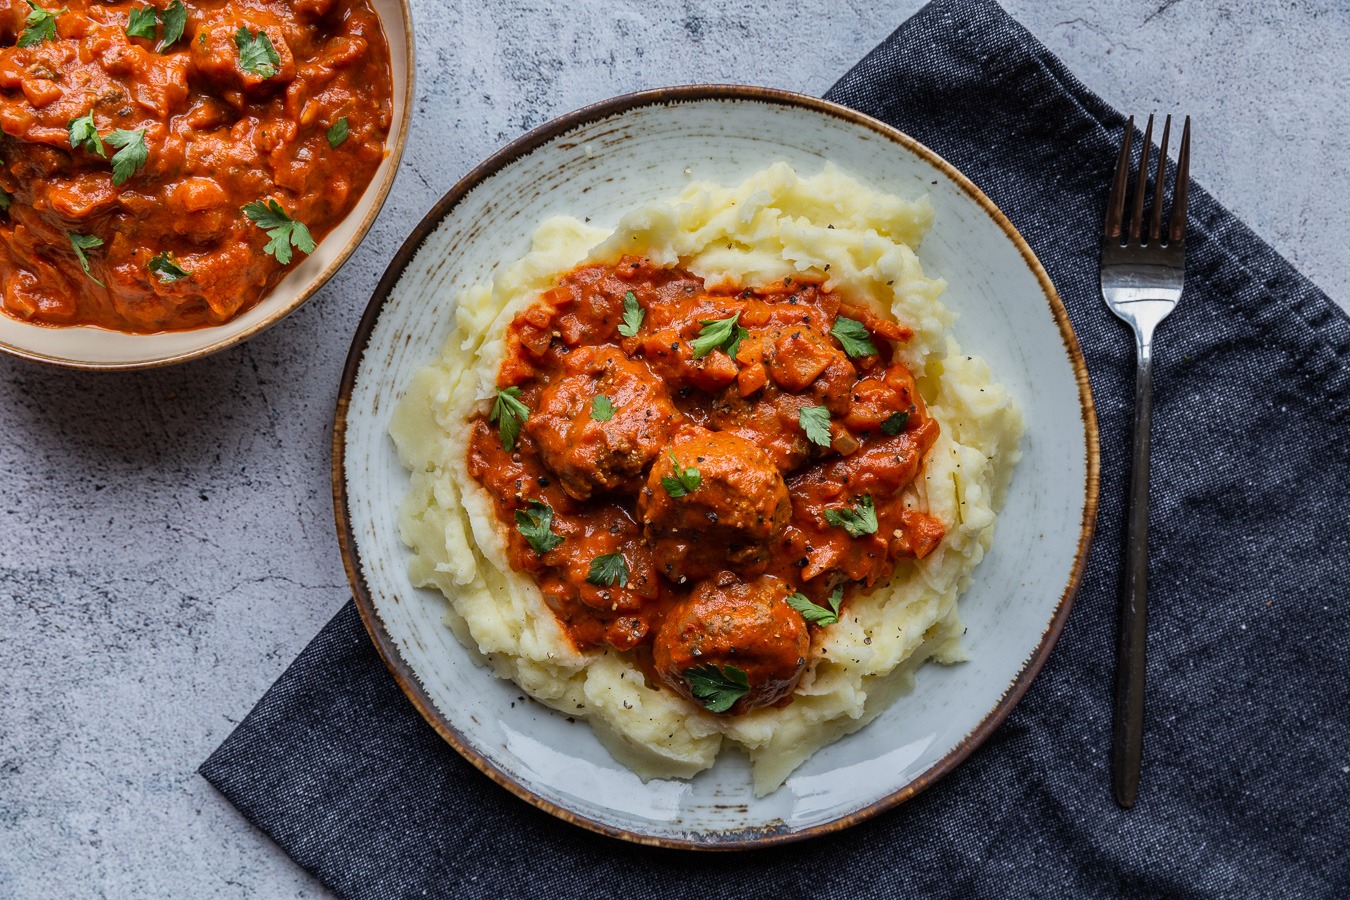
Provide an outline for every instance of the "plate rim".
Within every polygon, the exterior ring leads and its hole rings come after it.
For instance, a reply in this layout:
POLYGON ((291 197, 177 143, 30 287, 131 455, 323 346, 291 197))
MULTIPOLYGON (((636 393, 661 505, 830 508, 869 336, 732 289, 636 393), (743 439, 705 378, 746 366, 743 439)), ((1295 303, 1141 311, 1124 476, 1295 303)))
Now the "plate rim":
POLYGON ((1060 636, 1084 576, 1097 517, 1100 470, 1098 425, 1085 359, 1063 302, 1036 254, 999 208, 968 178, 937 153, 896 128, 860 112, 828 100, 781 89, 737 84, 694 84, 628 92, 570 111, 512 140, 471 169, 420 220, 392 258, 359 321, 342 372, 332 428, 331 475, 336 529, 341 557, 362 622, 391 675, 423 719, 469 763, 513 795, 562 820, 594 832, 641 845, 683 850, 732 851, 792 843, 843 830, 903 803, 944 777, 964 760, 1000 726, 1034 681, 1060 636), (741 829, 695 838, 656 836, 609 825, 549 801, 497 767, 477 750, 434 704, 384 626, 362 575, 346 490, 346 420, 358 371, 381 311, 423 242, 473 189, 501 169, 578 126, 643 107, 709 100, 753 101, 807 109, 862 126, 898 144, 941 170, 988 214, 1013 243, 1038 282, 1049 305, 1074 371, 1084 432, 1086 458, 1085 489, 1078 543, 1066 586, 1038 644, 998 702, 975 727, 921 775, 903 787, 847 815, 798 830, 782 832, 741 829))
MULTIPOLYGON (((412 122, 412 110, 416 95, 416 61, 411 0, 396 0, 404 32, 403 51, 406 55, 405 100, 402 116, 398 120, 398 138, 388 152, 384 161, 389 163, 388 174, 379 185, 371 208, 363 218, 355 234, 329 265, 316 275, 290 302, 250 328, 236 335, 222 337, 203 346, 166 355, 137 360, 105 362, 68 358, 37 351, 0 340, 0 355, 68 371, 115 372, 150 370, 184 363, 207 357, 247 341, 276 325, 299 309, 335 276, 366 238, 383 208, 397 176, 412 122)), ((86 327, 101 330, 96 326, 38 326, 36 327, 86 327)), ((265 302, 271 291, 257 302, 265 302)), ((393 42, 387 38, 393 55, 393 42)))

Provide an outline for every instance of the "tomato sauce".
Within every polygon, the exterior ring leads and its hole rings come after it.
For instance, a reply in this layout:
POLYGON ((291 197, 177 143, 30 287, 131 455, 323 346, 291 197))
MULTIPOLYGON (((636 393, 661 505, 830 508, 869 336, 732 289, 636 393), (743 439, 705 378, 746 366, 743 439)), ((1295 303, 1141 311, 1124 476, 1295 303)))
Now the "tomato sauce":
POLYGON ((318 241, 351 211, 383 159, 392 115, 392 87, 388 43, 369 0, 191 0, 185 6, 161 0, 134 37, 127 34, 134 10, 143 18, 145 3, 97 0, 28 3, 4 0, 0 8, 0 184, 8 209, 0 215, 0 309, 14 318, 46 325, 91 325, 135 334, 179 330, 224 323, 257 303, 305 254, 294 242, 289 263, 268 250, 270 235, 242 212, 246 204, 271 200, 318 241), (117 131, 144 143, 143 162, 123 180, 116 177, 117 131), (176 6, 186 23, 179 38, 162 47, 176 6), (98 138, 76 143, 81 118, 98 138))
POLYGON ((912 334, 807 279, 741 288, 709 286, 690 273, 627 257, 614 266, 586 266, 569 273, 510 324, 497 383, 528 410, 516 439, 505 441, 501 421, 473 421, 467 469, 494 499, 496 516, 507 528, 511 566, 532 576, 576 647, 638 650, 639 659, 670 658, 672 649, 660 646, 663 622, 678 607, 685 636, 704 627, 692 646, 722 646, 756 682, 755 660, 766 660, 763 683, 794 683, 803 663, 801 617, 778 602, 795 592, 824 607, 838 587, 846 598, 886 583, 902 560, 925 557, 943 539, 943 524, 923 511, 911 486, 940 430, 892 348, 912 334), (554 545, 540 553, 517 524, 519 511, 540 511, 549 508, 554 545), (711 324, 733 317, 744 331, 708 352, 711 324), (596 561, 622 555, 627 582, 593 578, 596 561), (697 485, 687 492, 676 482, 691 469, 698 469, 697 485), (875 527, 857 526, 867 504, 875 513, 875 527))

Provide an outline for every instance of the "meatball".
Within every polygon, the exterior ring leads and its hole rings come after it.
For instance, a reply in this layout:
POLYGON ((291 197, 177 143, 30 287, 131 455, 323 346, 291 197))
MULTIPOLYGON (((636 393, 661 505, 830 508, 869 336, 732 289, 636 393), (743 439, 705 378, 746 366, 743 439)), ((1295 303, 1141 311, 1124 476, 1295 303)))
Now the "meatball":
POLYGON ((638 511, 661 572, 674 581, 707 577, 727 567, 752 575, 762 570, 769 557, 770 543, 781 536, 791 515, 791 503, 783 477, 763 449, 737 435, 689 426, 678 434, 668 452, 660 455, 652 467, 638 501, 638 511))
POLYGON ((565 492, 579 500, 587 500, 595 493, 612 490, 637 477, 668 442, 682 418, 645 364, 628 358, 618 347, 574 349, 566 358, 566 374, 545 388, 525 426, 546 466, 556 475, 565 492))
POLYGON ((657 633, 652 647, 655 670, 663 682, 681 694, 699 702, 692 692, 686 672, 711 664, 724 674, 728 665, 744 671, 750 690, 725 712, 738 715, 779 702, 790 696, 802 674, 810 646, 809 630, 802 615, 786 604, 791 591, 785 582, 768 575, 745 584, 726 572, 716 581, 702 581, 689 597, 670 611, 657 633))

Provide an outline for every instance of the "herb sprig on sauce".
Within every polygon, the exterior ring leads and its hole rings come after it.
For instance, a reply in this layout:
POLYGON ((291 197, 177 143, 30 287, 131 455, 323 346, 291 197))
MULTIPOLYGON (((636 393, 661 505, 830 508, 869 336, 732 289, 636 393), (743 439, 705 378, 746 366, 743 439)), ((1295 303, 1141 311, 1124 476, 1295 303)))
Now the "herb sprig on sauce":
POLYGON ((127 181, 147 163, 149 154, 145 139, 146 128, 135 130, 118 129, 108 134, 104 140, 109 146, 120 148, 112 157, 113 185, 121 185, 127 181))
POLYGON ((30 10, 25 20, 26 27, 20 34, 17 41, 17 46, 21 48, 30 47, 43 42, 55 41, 56 37, 56 29, 55 25, 56 17, 69 11, 64 7, 55 11, 50 11, 38 6, 30 0, 26 0, 30 10))
POLYGON ((149 270, 156 275, 161 283, 169 284, 190 277, 191 273, 181 268, 173 258, 166 252, 160 252, 151 259, 148 265, 149 270))
POLYGON ((645 311, 638 301, 633 291, 625 292, 623 319, 617 330, 624 337, 632 338, 636 336, 645 318, 645 311))
POLYGON ((620 588, 627 586, 631 572, 622 553, 617 552, 596 557, 590 563, 586 581, 597 586, 611 587, 617 584, 620 588))
POLYGON ((829 609, 818 605, 801 593, 794 593, 785 600, 789 606, 802 614, 804 619, 809 623, 821 626, 827 626, 839 622, 839 612, 843 597, 843 586, 837 586, 828 599, 829 609))
POLYGON ((554 512, 551 506, 540 501, 532 500, 527 503, 527 508, 515 511, 515 518, 517 529, 537 554, 542 555, 562 544, 565 539, 552 531, 554 512))
POLYGON ((729 664, 721 668, 711 663, 684 671, 684 676, 694 697, 702 702, 706 709, 715 713, 723 713, 749 692, 750 688, 747 673, 735 665, 729 664))
POLYGON ((592 408, 590 414, 591 419, 600 422, 604 422, 612 419, 615 411, 611 400, 606 396, 602 394, 594 397, 592 403, 592 408))
POLYGON ((499 432, 499 439, 503 449, 509 452, 513 450, 523 425, 529 419, 530 409, 520 400, 521 388, 514 386, 499 390, 489 415, 489 424, 497 423, 499 432))
POLYGON ((253 201, 242 208, 243 213, 259 227, 264 229, 271 240, 263 250, 272 255, 280 264, 285 265, 291 261, 293 247, 306 254, 312 253, 316 245, 307 227, 302 223, 292 219, 276 200, 270 198, 265 201, 253 201))
POLYGON ((876 533, 879 527, 873 500, 870 495, 865 495, 856 507, 842 510, 829 509, 825 511, 824 516, 829 525, 842 528, 852 537, 856 538, 876 533))
POLYGON ((267 79, 274 77, 279 71, 281 63, 280 57, 265 31, 259 29, 256 33, 250 32, 246 26, 241 26, 236 33, 235 42, 239 57, 240 66, 243 71, 267 79))
POLYGON ((344 116, 336 120, 329 128, 326 133, 327 140, 331 148, 335 149, 345 142, 349 136, 349 125, 347 117, 344 116))
POLYGON ((826 447, 831 447, 830 422, 830 417, 828 409, 823 407, 804 407, 799 410, 799 424, 811 442, 819 446, 826 447))
POLYGON ((92 235, 85 235, 67 232, 68 239, 85 274, 96 284, 103 288, 103 282, 99 281, 92 273, 87 251, 98 248, 103 246, 104 242, 102 238, 92 235))
POLYGON ((864 324, 858 321, 842 316, 838 316, 829 333, 840 341, 842 347, 850 358, 859 358, 878 355, 878 350, 871 340, 870 333, 864 324))
POLYGON ((718 320, 699 320, 703 327, 697 337, 690 343, 694 358, 699 359, 720 348, 731 358, 735 359, 740 342, 749 336, 747 329, 738 325, 739 311, 732 316, 718 320))
POLYGON ((661 478, 660 483, 672 499, 678 499, 696 490, 701 485, 701 475, 698 469, 692 467, 684 468, 675 456, 672 450, 670 456, 675 476, 666 476, 661 478))

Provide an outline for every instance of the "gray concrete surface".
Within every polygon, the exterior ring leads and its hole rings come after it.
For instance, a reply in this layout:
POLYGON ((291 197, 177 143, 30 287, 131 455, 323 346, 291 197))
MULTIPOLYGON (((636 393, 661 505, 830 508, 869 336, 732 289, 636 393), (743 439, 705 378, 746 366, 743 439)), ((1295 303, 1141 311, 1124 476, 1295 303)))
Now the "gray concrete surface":
MULTIPOLYGON (((393 192, 374 230, 338 277, 299 313, 246 345, 195 364, 140 374, 89 377, 0 358, 0 841, 0 897, 313 897, 327 894, 193 773, 346 597, 347 590, 332 529, 327 444, 337 383, 351 332, 388 257, 424 211, 474 163, 507 140, 563 111, 621 92, 673 82, 740 81, 818 94, 921 4, 919 0, 775 3, 764 0, 700 0, 655 4, 639 0, 414 0, 419 60, 416 124, 393 192)), ((1188 111, 1196 120, 1195 176, 1344 306, 1350 305, 1346 199, 1350 192, 1350 6, 1343 0, 1266 3, 1214 0, 1116 0, 1097 2, 1005 0, 1006 5, 1090 86, 1124 111, 1188 111)))

